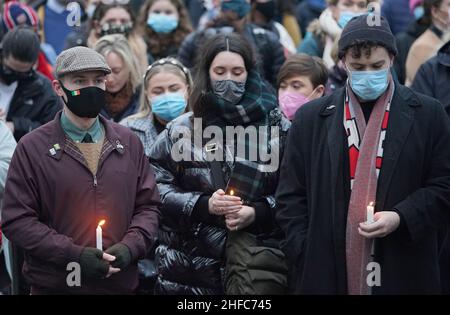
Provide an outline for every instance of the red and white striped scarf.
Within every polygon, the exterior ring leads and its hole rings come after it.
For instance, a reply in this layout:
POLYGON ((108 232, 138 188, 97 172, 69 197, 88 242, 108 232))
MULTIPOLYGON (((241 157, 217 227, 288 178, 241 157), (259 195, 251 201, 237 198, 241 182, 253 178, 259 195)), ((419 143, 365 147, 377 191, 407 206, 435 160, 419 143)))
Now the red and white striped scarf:
POLYGON ((347 219, 346 242, 347 282, 349 294, 370 294, 371 291, 366 282, 366 269, 371 257, 372 242, 359 234, 358 230, 359 224, 366 221, 366 208, 369 203, 375 201, 378 177, 382 168, 384 141, 388 126, 390 106, 394 90, 394 84, 391 79, 388 89, 376 102, 367 125, 362 110, 358 100, 351 90, 351 88, 347 88, 344 116, 344 126, 347 134, 350 163, 351 194, 347 219))

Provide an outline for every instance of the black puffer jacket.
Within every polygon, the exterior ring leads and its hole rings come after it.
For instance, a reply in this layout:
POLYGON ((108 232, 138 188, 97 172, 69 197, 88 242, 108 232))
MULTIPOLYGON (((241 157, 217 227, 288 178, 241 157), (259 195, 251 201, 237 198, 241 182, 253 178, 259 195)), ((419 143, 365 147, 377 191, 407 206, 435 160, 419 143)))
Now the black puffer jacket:
MULTIPOLYGON (((256 59, 260 62, 258 65, 260 71, 268 82, 275 86, 278 73, 285 60, 284 50, 278 39, 277 35, 272 32, 252 24, 247 24, 242 34, 250 43, 259 57, 256 59)), ((190 68, 194 67, 196 61, 195 57, 200 55, 198 49, 207 39, 217 34, 233 31, 232 27, 225 24, 218 23, 217 26, 192 33, 185 38, 178 52, 178 58, 186 67, 190 68)))
MULTIPOLYGON (((197 161, 187 161, 175 162, 171 156, 174 143, 180 140, 180 131, 187 128, 192 131, 193 125, 192 121, 193 113, 188 113, 181 116, 169 124, 165 130, 160 134, 153 146, 149 156, 154 169, 162 201, 162 224, 159 240, 160 245, 156 250, 155 261, 159 274, 155 290, 156 294, 223 294, 222 277, 225 245, 227 233, 223 220, 218 216, 216 222, 200 222, 194 214, 197 202, 204 199, 200 197, 212 195, 215 190, 211 174, 210 163, 206 161, 203 148, 191 145, 194 155, 201 158, 197 161)), ((275 204, 274 194, 278 180, 278 172, 265 173, 263 198, 271 217, 264 216, 264 222, 270 221, 272 225, 268 228, 267 233, 276 229, 274 216, 275 204)), ((274 109, 269 114, 269 126, 279 126, 280 136, 275 139, 271 139, 271 145, 276 141, 280 146, 280 162, 284 142, 290 123, 283 117, 278 109, 274 109)), ((246 229, 250 231, 259 230, 258 213, 256 213, 256 223, 246 229)), ((225 172, 224 177, 226 182, 231 172, 225 172)), ((222 162, 226 164, 233 162, 222 162)))

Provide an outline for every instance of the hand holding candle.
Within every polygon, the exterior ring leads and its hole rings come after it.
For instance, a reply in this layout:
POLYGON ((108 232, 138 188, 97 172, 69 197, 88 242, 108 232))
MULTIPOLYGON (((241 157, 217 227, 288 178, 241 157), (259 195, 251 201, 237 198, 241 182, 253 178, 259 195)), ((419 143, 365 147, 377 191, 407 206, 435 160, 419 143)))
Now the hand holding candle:
POLYGON ((373 202, 369 202, 371 203, 367 206, 367 211, 366 224, 370 224, 374 223, 374 207, 373 202))
POLYGON ((96 248, 102 251, 103 251, 102 234, 102 227, 105 223, 105 220, 101 220, 98 224, 96 231, 96 248))
POLYGON ((243 203, 240 197, 235 196, 235 192, 232 188, 230 192, 227 188, 228 193, 227 195, 223 189, 219 189, 209 198, 208 203, 208 209, 210 214, 219 215, 225 215, 228 213, 235 212, 241 209, 243 203))
POLYGON ((358 228, 359 234, 369 239, 376 238, 384 237, 395 231, 398 227, 401 219, 398 213, 394 211, 379 211, 374 214, 373 222, 370 224, 367 222, 361 222, 358 228))

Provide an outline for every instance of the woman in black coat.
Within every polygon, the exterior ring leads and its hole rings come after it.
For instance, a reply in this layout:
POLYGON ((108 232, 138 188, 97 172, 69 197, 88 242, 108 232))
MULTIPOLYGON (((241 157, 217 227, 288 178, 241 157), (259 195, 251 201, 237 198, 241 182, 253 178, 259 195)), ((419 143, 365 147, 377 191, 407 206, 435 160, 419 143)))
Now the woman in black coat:
MULTIPOLYGON (((156 263, 159 275, 155 290, 157 294, 220 294, 224 292, 222 277, 225 259, 224 255, 227 231, 244 230, 264 238, 275 230, 274 211, 275 207, 274 194, 278 178, 277 171, 283 141, 290 123, 283 118, 277 108, 276 94, 255 70, 252 49, 243 38, 235 34, 215 36, 205 44, 196 71, 195 85, 189 102, 193 108, 193 112, 187 113, 172 121, 157 139, 149 154, 155 173, 162 200, 162 222, 160 244, 156 251, 156 263), (207 130, 226 131, 226 126, 256 127, 264 131, 270 126, 278 133, 258 133, 259 142, 250 137, 245 141, 222 142, 215 133, 213 140, 207 134, 207 130), (249 200, 225 193, 225 186, 237 164, 248 166, 249 172, 247 179, 251 187, 246 191, 253 191, 249 200), (256 159, 235 149, 241 144, 250 150, 256 146, 260 150, 266 143, 273 154, 268 162, 258 154, 256 159), (222 176, 217 176, 217 169, 222 176)), ((234 187, 238 193, 240 187, 234 187)))

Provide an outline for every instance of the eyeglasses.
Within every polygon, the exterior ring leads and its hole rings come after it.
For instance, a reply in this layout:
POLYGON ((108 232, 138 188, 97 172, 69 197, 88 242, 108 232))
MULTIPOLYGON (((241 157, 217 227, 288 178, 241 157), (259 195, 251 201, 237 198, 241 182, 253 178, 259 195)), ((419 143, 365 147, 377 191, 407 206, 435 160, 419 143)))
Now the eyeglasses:
POLYGON ((143 77, 144 81, 144 83, 147 79, 148 74, 151 70, 152 69, 158 66, 161 66, 166 64, 170 64, 180 69, 184 74, 188 83, 191 81, 191 76, 189 70, 178 61, 177 59, 168 57, 170 58, 163 58, 158 60, 149 66, 146 71, 143 77))

